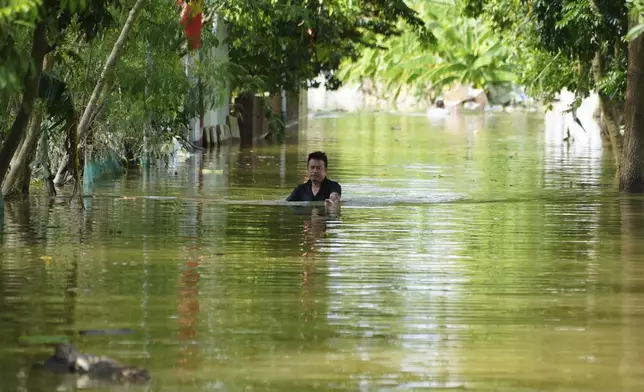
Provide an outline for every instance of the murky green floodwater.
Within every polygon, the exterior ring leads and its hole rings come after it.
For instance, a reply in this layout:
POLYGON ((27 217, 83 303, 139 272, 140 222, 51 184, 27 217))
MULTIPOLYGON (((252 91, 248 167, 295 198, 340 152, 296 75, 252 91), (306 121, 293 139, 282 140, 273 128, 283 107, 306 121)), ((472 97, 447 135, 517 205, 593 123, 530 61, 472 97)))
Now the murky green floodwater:
POLYGON ((534 115, 493 115, 432 119, 381 114, 308 119, 308 130, 292 135, 286 147, 266 145, 247 150, 231 147, 172 163, 171 169, 131 174, 119 180, 94 184, 84 212, 36 197, 26 204, 6 204, 0 254, 0 391, 54 391, 62 385, 71 391, 77 381, 29 371, 31 364, 49 353, 47 345, 26 342, 21 337, 69 335, 84 329, 132 328, 134 334, 110 336, 72 336, 79 348, 150 369, 153 379, 151 391, 379 391, 383 390, 644 391, 644 199, 620 197, 614 190, 611 162, 594 140, 579 140, 568 148, 561 145, 561 129, 534 115), (342 183, 345 202, 339 214, 327 214, 323 207, 295 206, 280 202, 304 176, 305 154, 320 147, 330 155, 330 177, 342 183))

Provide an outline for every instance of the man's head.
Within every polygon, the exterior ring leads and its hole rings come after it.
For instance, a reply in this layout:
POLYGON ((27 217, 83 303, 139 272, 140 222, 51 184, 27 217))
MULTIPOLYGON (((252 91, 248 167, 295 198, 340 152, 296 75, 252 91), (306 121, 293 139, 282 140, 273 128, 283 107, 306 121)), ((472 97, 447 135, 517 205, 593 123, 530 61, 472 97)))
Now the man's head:
POLYGON ((307 165, 307 171, 310 178, 312 182, 318 183, 322 182, 325 178, 327 174, 328 159, 325 153, 320 151, 316 151, 308 154, 307 165))

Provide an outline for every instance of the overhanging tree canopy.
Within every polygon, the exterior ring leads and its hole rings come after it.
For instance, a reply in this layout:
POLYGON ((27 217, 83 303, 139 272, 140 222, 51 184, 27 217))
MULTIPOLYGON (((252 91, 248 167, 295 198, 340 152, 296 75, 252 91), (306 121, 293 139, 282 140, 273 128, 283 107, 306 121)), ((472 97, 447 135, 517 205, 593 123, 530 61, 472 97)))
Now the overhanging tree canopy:
POLYGON ((334 0, 330 1, 306 0, 299 2, 288 2, 265 0, 237 0, 222 6, 220 11, 230 26, 230 60, 245 68, 248 74, 261 77, 266 91, 276 93, 283 87, 291 91, 310 84, 318 76, 325 75, 327 87, 334 89, 340 86, 339 80, 334 76, 343 59, 357 59, 361 53, 361 46, 376 46, 380 37, 402 34, 398 22, 402 20, 410 26, 424 42, 432 42, 436 39, 425 27, 421 18, 401 0, 334 0))

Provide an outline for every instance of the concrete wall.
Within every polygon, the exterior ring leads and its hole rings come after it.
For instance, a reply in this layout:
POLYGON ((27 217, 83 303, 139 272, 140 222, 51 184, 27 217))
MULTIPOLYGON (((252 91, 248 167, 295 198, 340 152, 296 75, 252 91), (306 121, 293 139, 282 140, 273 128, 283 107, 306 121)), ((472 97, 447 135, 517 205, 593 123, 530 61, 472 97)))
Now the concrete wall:
MULTIPOLYGON (((285 125, 289 125, 293 124, 297 122, 300 116, 300 99, 301 93, 294 93, 292 92, 287 94, 286 103, 287 108, 286 117, 286 121, 285 125)), ((269 99, 272 109, 273 114, 281 118, 281 96, 271 96, 269 99)), ((305 96, 306 92, 303 93, 305 96)))
MULTIPOLYGON (((228 87, 225 93, 224 102, 218 107, 213 110, 209 110, 205 113, 204 122, 204 127, 213 127, 217 125, 223 125, 227 123, 227 117, 230 111, 230 92, 228 87)), ((224 42, 228 35, 227 27, 221 17, 217 16, 214 20, 213 25, 213 30, 219 42, 224 42)), ((216 62, 223 61, 227 61, 229 58, 229 49, 228 44, 221 44, 213 50, 212 54, 216 62)))
POLYGON ((237 97, 236 102, 235 103, 240 113, 238 119, 241 143, 246 146, 252 146, 256 140, 260 138, 268 132, 268 123, 264 117, 264 110, 263 97, 256 95, 247 94, 247 95, 237 97))
POLYGON ((342 87, 336 91, 327 90, 324 86, 323 79, 320 79, 321 83, 318 88, 312 88, 308 89, 308 110, 313 111, 333 111, 337 110, 350 111, 356 111, 365 109, 365 99, 364 95, 360 90, 358 85, 347 85, 342 87))
MULTIPOLYGON (((235 133, 230 130, 228 123, 228 116, 230 112, 230 92, 228 86, 224 92, 223 101, 220 106, 206 111, 203 116, 203 128, 199 118, 191 119, 189 127, 190 129, 190 140, 194 142, 200 142, 207 148, 206 144, 213 144, 235 138, 235 133)), ((226 25, 221 16, 218 15, 213 18, 213 23, 209 32, 205 27, 201 34, 213 33, 218 38, 219 42, 224 42, 228 35, 228 30, 226 25)), ((229 48, 227 44, 222 44, 217 47, 212 49, 211 55, 214 60, 213 67, 228 60, 229 56, 229 48)), ((183 57, 184 65, 186 74, 191 81, 194 77, 191 71, 194 66, 194 56, 198 55, 196 51, 183 57)))
POLYGON ((308 90, 301 90, 299 95, 298 104, 298 116, 300 120, 306 118, 310 109, 309 106, 309 97, 308 90))
MULTIPOLYGON (((280 96, 263 97, 257 94, 237 97, 236 104, 240 111, 240 117, 238 120, 238 126, 242 144, 248 146, 252 146, 256 141, 265 137, 269 130, 269 121, 264 115, 264 105, 263 100, 267 99, 271 107, 273 115, 280 117, 281 113, 280 96)), ((306 91, 299 93, 292 93, 287 96, 287 118, 286 125, 288 129, 298 124, 301 118, 308 115, 306 91)))
MULTIPOLYGON (((189 127, 189 139, 194 142, 201 139, 201 135, 200 122, 199 118, 194 118, 190 120, 189 127)), ((184 70, 188 79, 189 80, 194 83, 196 78, 191 70, 194 69, 194 65, 195 61, 191 54, 186 55, 182 58, 184 70)), ((190 93, 191 94, 195 93, 192 90, 190 93)))
POLYGON ((287 95, 287 100, 286 124, 287 126, 298 122, 300 115, 300 95, 305 95, 306 92, 302 93, 291 93, 287 95))
MULTIPOLYGON (((240 139, 244 145, 252 145, 254 141, 263 138, 268 132, 268 121, 264 116, 263 110, 262 97, 244 97, 237 101, 243 106, 240 118, 230 118, 230 91, 227 87, 225 94, 224 101, 219 107, 206 111, 203 116, 203 125, 197 117, 190 121, 190 140, 207 147, 230 140, 240 139)), ((299 119, 308 114, 308 100, 307 91, 300 93, 292 93, 287 95, 287 118, 286 125, 290 127, 298 123, 299 119)), ((215 16, 211 31, 221 43, 227 38, 228 32, 225 23, 220 16, 215 16)), ((227 61, 229 57, 229 45, 223 44, 213 49, 211 54, 215 61, 214 67, 221 61, 227 61)), ((184 57, 184 67, 188 78, 193 78, 191 70, 194 66, 194 52, 184 57)), ((269 98, 273 113, 277 116, 281 116, 281 99, 278 95, 269 98)), ((203 34, 209 34, 204 29, 203 34)))
MULTIPOLYGON (((316 88, 310 88, 308 91, 308 110, 313 112, 318 111, 345 111, 352 112, 364 110, 396 110, 408 112, 427 111, 427 104, 423 102, 419 102, 413 96, 402 91, 395 102, 390 102, 386 99, 382 99, 377 97, 372 94, 367 94, 361 90, 360 85, 356 83, 344 85, 337 90, 327 90, 324 86, 324 78, 321 77, 316 80, 320 82, 320 86, 316 88)), ((369 90, 368 84, 366 89, 369 90)))

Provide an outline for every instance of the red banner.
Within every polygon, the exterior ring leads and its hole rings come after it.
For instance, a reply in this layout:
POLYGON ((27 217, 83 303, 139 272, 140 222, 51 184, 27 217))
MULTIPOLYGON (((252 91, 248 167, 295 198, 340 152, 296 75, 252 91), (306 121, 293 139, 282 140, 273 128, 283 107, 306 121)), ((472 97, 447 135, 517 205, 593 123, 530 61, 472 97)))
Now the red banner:
POLYGON ((184 31, 188 41, 188 50, 195 50, 201 47, 202 14, 203 6, 203 0, 191 0, 187 1, 177 0, 177 3, 181 8, 180 20, 184 27, 184 31))

